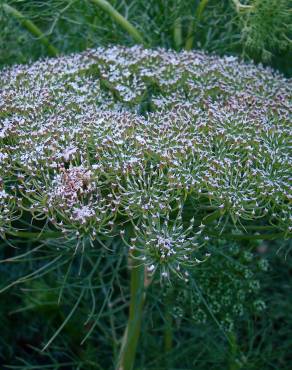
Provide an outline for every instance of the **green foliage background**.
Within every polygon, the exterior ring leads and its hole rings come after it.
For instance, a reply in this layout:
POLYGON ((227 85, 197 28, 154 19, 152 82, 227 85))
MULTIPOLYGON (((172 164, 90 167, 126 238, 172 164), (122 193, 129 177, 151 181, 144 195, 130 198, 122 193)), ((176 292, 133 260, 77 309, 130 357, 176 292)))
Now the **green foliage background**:
MULTIPOLYGON (((194 291, 187 291, 181 296, 180 284, 174 284, 161 290, 161 286, 152 286, 147 302, 142 338, 138 352, 138 369, 212 369, 247 370, 290 369, 289 353, 292 343, 292 327, 291 318, 292 306, 291 293, 290 254, 284 255, 282 250, 289 251, 289 242, 280 241, 263 244, 255 243, 249 245, 253 255, 251 264, 244 260, 243 250, 247 245, 237 244, 238 252, 232 256, 232 261, 243 266, 255 276, 260 283, 260 291, 256 293, 267 307, 261 311, 246 309, 244 315, 234 315, 232 331, 224 325, 225 318, 231 315, 230 305, 221 305, 221 312, 215 312, 208 290, 216 291, 217 282, 235 281, 240 275, 240 270, 229 268, 227 258, 222 256, 194 271, 194 291), (269 262, 269 272, 253 271, 253 261, 263 254, 269 262), (166 335, 171 336, 174 344, 169 349, 166 335), (166 331, 171 322, 172 332, 166 331)), ((0 295, 0 366, 13 369, 111 369, 113 364, 112 354, 118 349, 114 336, 121 337, 127 316, 127 302, 128 288, 127 271, 121 271, 120 266, 125 266, 126 255, 105 260, 92 250, 84 262, 80 254, 70 260, 70 271, 67 264, 56 263, 55 269, 43 276, 15 285, 0 295), (64 328, 45 352, 40 350, 65 322, 64 328), (93 325, 95 329, 82 346, 80 342, 86 337, 93 325), (88 279, 88 274, 98 259, 95 273, 88 279), (112 302, 118 303, 119 309, 112 313, 112 302)), ((202 14, 197 13, 199 1, 179 0, 112 0, 111 4, 137 28, 144 38, 147 46, 183 49, 189 37, 193 37, 193 48, 202 49, 222 55, 234 55, 272 66, 287 76, 291 76, 291 11, 288 0, 265 0, 241 1, 242 5, 252 5, 255 9, 251 12, 236 9, 235 2, 224 0, 209 0, 202 14)), ((49 55, 47 48, 12 16, 5 11, 3 5, 8 4, 18 9, 24 16, 36 24, 62 55, 102 45, 134 45, 134 40, 111 17, 89 0, 2 0, 0 7, 0 66, 29 62, 49 55)), ((0 264, 0 288, 39 268, 45 261, 41 252, 24 258, 22 262, 0 264)), ((0 260, 10 258, 20 253, 2 240, 0 247, 0 260)), ((232 300, 238 287, 226 286, 225 296, 232 300)), ((31 242, 26 245, 19 244, 19 249, 24 252, 35 246, 31 242)), ((252 305, 256 300, 252 294, 244 303, 252 305)), ((223 251, 231 247, 226 241, 223 251)))
MULTIPOLYGON (((236 10, 235 1, 231 0, 211 0, 207 1, 191 0, 113 0, 109 2, 136 27, 143 36, 148 46, 153 47, 161 46, 168 48, 182 49, 190 36, 194 38, 193 47, 221 54, 231 54, 271 65, 287 75, 291 75, 291 21, 291 8, 289 0, 258 0, 242 1, 242 4, 248 4, 254 6, 252 11, 236 10), (181 29, 182 43, 175 34, 177 27, 181 29), (197 12, 201 3, 204 3, 203 11, 197 12)), ((25 18, 29 19, 37 25, 61 53, 69 53, 103 45, 117 44, 132 45, 134 41, 108 14, 101 9, 91 0, 1 0, 3 4, 11 5, 21 12, 25 18)), ((48 55, 47 50, 39 40, 24 29, 17 20, 0 7, 0 19, 1 23, 0 38, 0 65, 22 63, 48 55)))

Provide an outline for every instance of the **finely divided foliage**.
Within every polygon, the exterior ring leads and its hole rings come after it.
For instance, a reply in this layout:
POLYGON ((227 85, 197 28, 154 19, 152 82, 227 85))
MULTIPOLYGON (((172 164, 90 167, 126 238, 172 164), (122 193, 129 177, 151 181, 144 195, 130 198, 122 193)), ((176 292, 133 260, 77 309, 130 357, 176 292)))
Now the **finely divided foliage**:
POLYGON ((0 233, 4 238, 26 227, 10 222, 28 212, 31 216, 31 223, 43 221, 43 232, 50 230, 61 232, 65 239, 76 238, 77 247, 104 245, 103 240, 120 234, 126 246, 137 252, 138 258, 144 261, 150 273, 157 271, 166 278, 171 271, 187 279, 184 267, 205 261, 206 253, 202 248, 211 237, 240 236, 248 230, 267 230, 271 238, 276 231, 282 237, 291 234, 291 160, 288 149, 291 127, 289 122, 291 82, 267 68, 239 62, 235 57, 220 58, 200 52, 187 52, 177 53, 161 49, 149 50, 136 46, 131 48, 116 47, 91 50, 79 54, 40 61, 28 66, 17 66, 1 71, 0 78, 0 233))

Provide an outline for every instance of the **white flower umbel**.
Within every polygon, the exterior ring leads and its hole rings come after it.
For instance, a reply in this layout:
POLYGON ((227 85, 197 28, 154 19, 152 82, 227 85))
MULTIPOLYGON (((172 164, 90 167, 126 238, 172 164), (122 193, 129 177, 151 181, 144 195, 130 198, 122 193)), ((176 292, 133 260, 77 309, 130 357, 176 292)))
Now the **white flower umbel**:
POLYGON ((207 258, 206 254, 202 256, 200 249, 205 244, 204 239, 194 234, 194 219, 190 220, 186 229, 184 226, 180 211, 175 218, 170 221, 169 214, 163 219, 160 218, 159 214, 149 215, 143 218, 140 225, 135 225, 134 228, 135 237, 131 239, 130 249, 138 252, 139 259, 146 265, 148 272, 153 273, 158 270, 160 277, 170 277, 170 273, 174 273, 180 277, 186 279, 185 271, 188 267, 197 265, 202 262, 207 258))
POLYGON ((122 347, 118 368, 132 368, 141 323, 146 267, 147 275, 165 280, 172 272, 187 280, 187 268, 203 261, 207 257, 199 248, 213 239, 273 239, 291 236, 292 227, 291 216, 291 156, 289 150, 291 135, 291 81, 265 67, 241 62, 234 58, 209 55, 202 52, 175 52, 162 49, 151 50, 136 46, 128 47, 99 48, 78 54, 43 60, 30 65, 18 65, 0 71, 0 236, 32 236, 40 223, 42 240, 57 233, 72 244, 82 244, 84 252, 88 243, 94 247, 102 245, 107 247, 121 233, 132 263, 130 317, 122 347))

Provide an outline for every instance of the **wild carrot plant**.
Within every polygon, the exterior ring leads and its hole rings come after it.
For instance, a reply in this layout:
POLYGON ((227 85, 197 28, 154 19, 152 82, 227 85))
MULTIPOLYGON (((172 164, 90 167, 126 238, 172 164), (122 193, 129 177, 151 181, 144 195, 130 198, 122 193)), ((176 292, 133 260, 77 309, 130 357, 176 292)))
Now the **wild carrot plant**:
MULTIPOLYGON (((131 48, 117 47, 89 50, 82 53, 5 69, 0 74, 0 211, 0 231, 2 239, 12 244, 28 239, 35 244, 24 255, 41 251, 49 259, 35 271, 13 282, 9 286, 31 279, 70 261, 70 256, 78 254, 90 263, 92 268, 71 313, 43 349, 49 346, 73 314, 92 282, 93 274, 116 255, 115 269, 111 279, 117 279, 125 264, 129 265, 130 285, 128 295, 129 318, 122 340, 116 339, 114 367, 121 370, 133 370, 147 292, 158 282, 162 288, 177 282, 182 285, 177 296, 169 298, 175 308, 176 301, 184 299, 184 291, 198 287, 192 275, 196 269, 202 272, 201 279, 207 286, 207 306, 213 305, 211 312, 220 312, 221 307, 229 306, 240 315, 244 307, 245 293, 240 294, 241 282, 233 288, 238 290, 238 298, 220 296, 229 283, 206 284, 213 274, 206 266, 221 255, 221 240, 240 241, 283 239, 291 236, 291 159, 288 150, 291 127, 289 123, 291 82, 270 69, 240 62, 234 57, 221 58, 201 52, 173 52, 162 49, 151 50, 136 46, 131 48), (95 250, 95 261, 89 256, 95 250)), ((244 268, 244 262, 254 260, 247 247, 239 267, 227 261, 223 269, 235 268, 236 274, 247 280, 246 290, 251 294, 258 292, 258 284, 244 268)), ((204 321, 205 313, 199 307, 194 313, 204 321)), ((200 290, 192 295, 193 305, 198 304, 200 290)), ((260 310, 265 304, 255 299, 254 305, 260 310)), ((170 345, 168 322, 166 333, 168 349, 170 345)), ((97 319, 86 337, 95 331, 97 319)), ((227 315, 222 322, 231 323, 227 315)))

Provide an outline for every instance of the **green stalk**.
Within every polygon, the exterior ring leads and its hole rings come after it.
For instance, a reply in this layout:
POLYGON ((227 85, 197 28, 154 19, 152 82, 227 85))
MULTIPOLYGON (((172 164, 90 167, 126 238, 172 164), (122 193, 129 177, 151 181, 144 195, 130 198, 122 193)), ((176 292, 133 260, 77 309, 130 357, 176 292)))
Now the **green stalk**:
POLYGON ((173 342, 173 334, 172 321, 172 317, 169 311, 166 312, 165 322, 164 341, 164 349, 166 354, 170 352, 172 350, 173 342))
POLYGON ((266 240, 285 239, 290 238, 292 234, 290 233, 286 233, 281 233, 261 234, 230 234, 224 233, 220 234, 214 233, 210 233, 210 236, 214 237, 218 239, 235 240, 266 240))
POLYGON ((240 369, 240 365, 237 363, 237 359, 239 352, 238 346, 235 333, 234 334, 233 332, 228 335, 230 348, 229 363, 229 370, 238 370, 240 369))
POLYGON ((141 44, 145 44, 145 42, 143 38, 137 29, 123 16, 107 1, 105 0, 91 0, 92 2, 101 8, 107 13, 108 13, 111 18, 123 28, 132 36, 135 41, 141 44))
POLYGON ((174 27, 174 41, 175 49, 178 50, 179 50, 182 44, 182 25, 181 18, 179 18, 175 20, 174 27))
POLYGON ((170 356, 170 352, 172 351, 173 347, 173 336, 174 338, 173 329, 173 319, 171 314, 170 309, 173 305, 173 301, 172 292, 169 292, 166 297, 165 304, 166 308, 165 313, 164 336, 164 347, 165 359, 167 367, 167 368, 171 368, 172 366, 172 356, 170 356))
POLYGON ((185 49, 187 50, 191 50, 193 46, 194 38, 194 32, 196 28, 195 21, 196 20, 197 22, 201 19, 202 15, 203 12, 209 0, 201 0, 196 10, 194 19, 191 22, 188 28, 187 38, 186 40, 185 49))
POLYGON ((5 232, 6 235, 27 239, 45 239, 52 238, 61 237, 64 235, 60 232, 56 231, 35 232, 21 231, 14 231, 16 232, 10 231, 5 232))
MULTIPOLYGON (((140 334, 143 308, 145 297, 145 286, 144 265, 139 261, 130 256, 131 269, 130 292, 130 299, 129 316, 127 325, 122 342, 117 367, 116 365, 116 370, 132 370, 134 366, 138 341, 140 334)), ((138 257, 133 253, 133 257, 138 257)))
POLYGON ((52 45, 50 43, 48 39, 44 34, 32 21, 27 18, 19 11, 13 7, 7 4, 3 4, 3 7, 6 13, 14 18, 29 32, 34 36, 38 38, 41 43, 46 47, 48 51, 51 56, 55 56, 58 54, 58 50, 52 45))

